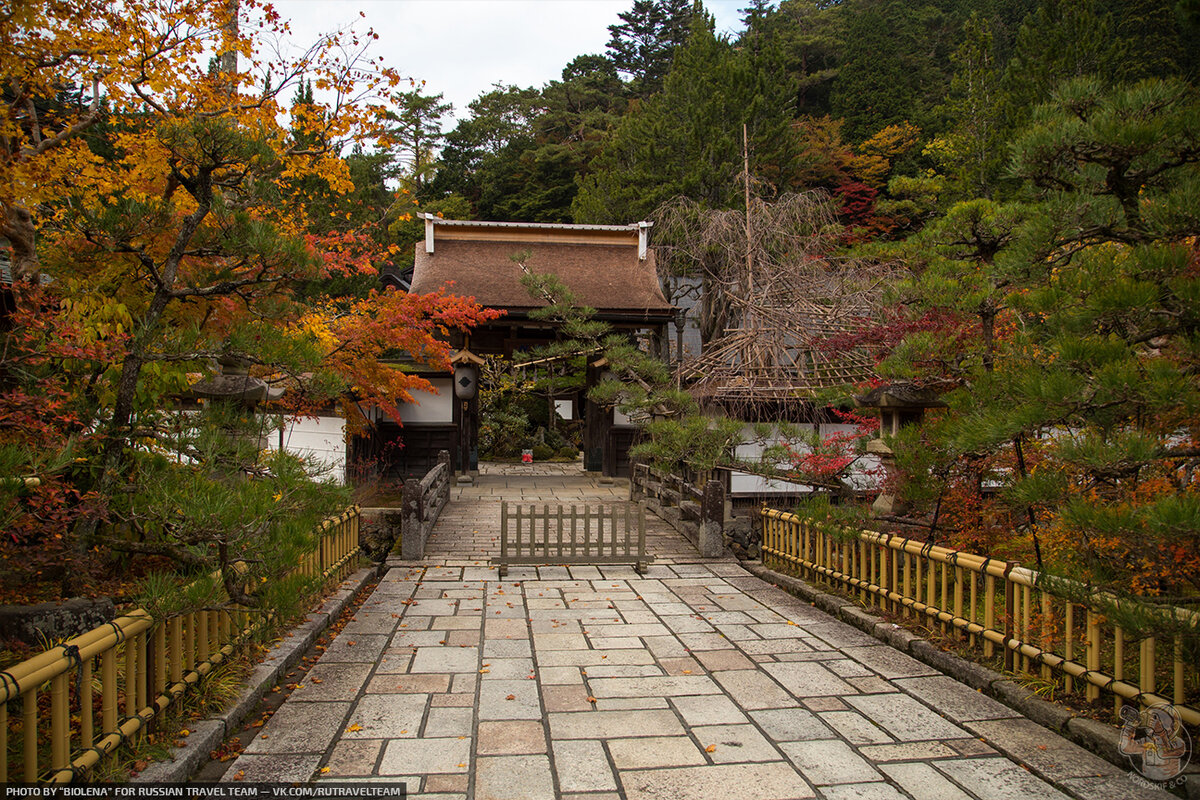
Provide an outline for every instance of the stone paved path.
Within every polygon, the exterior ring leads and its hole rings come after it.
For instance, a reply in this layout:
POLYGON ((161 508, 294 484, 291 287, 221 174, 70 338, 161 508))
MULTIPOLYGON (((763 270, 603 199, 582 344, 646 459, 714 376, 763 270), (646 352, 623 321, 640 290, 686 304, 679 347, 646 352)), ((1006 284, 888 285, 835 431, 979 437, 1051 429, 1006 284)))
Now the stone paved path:
MULTIPOLYGON (((425 563, 394 566, 317 664, 226 774, 246 780, 404 780, 413 797, 533 800, 557 797, 628 800, 809 798, 883 800, 908 797, 924 800, 1148 797, 1116 768, 968 688, 747 574, 732 560, 705 561, 659 526, 654 538, 661 557, 643 577, 627 567, 513 568, 503 582, 483 561, 498 523, 498 499, 526 491, 525 476, 492 475, 460 490, 430 543, 438 552, 425 563)), ((531 489, 568 502, 603 497, 622 499, 625 488, 587 483, 531 489)))

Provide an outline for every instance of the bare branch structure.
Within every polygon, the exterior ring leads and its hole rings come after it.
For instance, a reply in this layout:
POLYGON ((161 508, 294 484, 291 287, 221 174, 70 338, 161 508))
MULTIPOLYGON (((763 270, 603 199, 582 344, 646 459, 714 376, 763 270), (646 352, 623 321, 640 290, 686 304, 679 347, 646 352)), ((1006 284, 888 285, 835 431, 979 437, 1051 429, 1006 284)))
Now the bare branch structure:
POLYGON ((760 402, 804 403, 819 389, 863 382, 873 376, 874 361, 866 351, 834 352, 822 344, 831 337, 859 330, 877 316, 884 288, 896 273, 895 265, 870 263, 837 255, 841 230, 828 195, 815 192, 783 195, 771 203, 749 192, 745 210, 709 210, 683 197, 664 206, 657 216, 659 269, 667 276, 700 278, 702 289, 698 321, 704 346, 700 357, 680 364, 678 378, 700 401, 734 410, 760 402))

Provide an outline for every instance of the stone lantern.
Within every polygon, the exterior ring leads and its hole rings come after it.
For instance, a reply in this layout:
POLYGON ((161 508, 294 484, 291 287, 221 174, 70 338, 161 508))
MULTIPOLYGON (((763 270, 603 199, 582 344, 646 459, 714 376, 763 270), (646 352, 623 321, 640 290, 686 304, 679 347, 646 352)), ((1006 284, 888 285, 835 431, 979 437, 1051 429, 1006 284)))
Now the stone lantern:
MULTIPOLYGON (((249 375, 249 362, 236 356, 224 355, 218 358, 218 362, 221 367, 221 373, 191 385, 188 390, 188 394, 201 402, 224 402, 232 404, 252 413, 262 401, 277 399, 284 394, 284 389, 270 386, 267 382, 259 378, 249 375)), ((265 438, 261 436, 254 436, 259 441, 254 442, 260 450, 266 446, 265 438)))
POLYGON ((215 400, 235 403, 249 410, 253 410, 260 402, 269 399, 276 399, 283 394, 283 388, 273 388, 262 379, 249 375, 249 362, 236 356, 224 355, 218 358, 218 362, 222 369, 221 373, 193 384, 188 390, 191 395, 201 400, 215 400))
MULTIPOLYGON (((877 408, 880 413, 880 427, 878 437, 867 443, 867 452, 878 456, 885 474, 885 481, 890 482, 895 473, 894 452, 888 443, 888 438, 896 434, 903 428, 921 422, 927 409, 945 406, 935 389, 915 386, 907 382, 898 382, 877 387, 864 395, 854 397, 857 406, 865 408, 877 408)), ((890 494, 880 494, 871 508, 878 517, 904 513, 906 509, 903 503, 890 494)))

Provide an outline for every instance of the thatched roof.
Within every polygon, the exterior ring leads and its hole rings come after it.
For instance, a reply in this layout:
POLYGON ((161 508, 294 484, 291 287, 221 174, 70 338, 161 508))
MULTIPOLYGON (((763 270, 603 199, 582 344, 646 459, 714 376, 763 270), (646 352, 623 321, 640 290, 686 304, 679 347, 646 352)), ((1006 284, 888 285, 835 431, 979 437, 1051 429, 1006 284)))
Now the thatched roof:
POLYGON ((417 244, 411 290, 422 294, 446 286, 455 294, 474 297, 482 305, 518 313, 546 305, 544 300, 532 297, 520 281, 525 271, 513 259, 518 253, 527 269, 534 273, 555 273, 576 296, 579 303, 595 308, 603 316, 621 316, 660 320, 670 319, 675 312, 662 293, 657 277, 653 252, 639 246, 639 232, 637 226, 520 225, 516 224, 436 221, 428 240, 417 244))

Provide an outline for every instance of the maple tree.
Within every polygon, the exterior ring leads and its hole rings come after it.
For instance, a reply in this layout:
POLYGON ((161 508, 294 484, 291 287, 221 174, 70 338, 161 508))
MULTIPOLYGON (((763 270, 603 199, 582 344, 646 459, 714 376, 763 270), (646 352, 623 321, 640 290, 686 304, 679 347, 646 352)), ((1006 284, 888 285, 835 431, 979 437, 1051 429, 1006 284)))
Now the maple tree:
POLYGON ((387 147, 388 114, 382 99, 403 80, 366 53, 376 34, 348 29, 327 36, 296 57, 280 55, 286 26, 269 6, 253 0, 147 0, 130 4, 45 2, 10 5, 0 27, 0 70, 5 82, 0 122, 0 232, 12 245, 18 310, 8 319, 1 373, 6 383, 0 402, 0 510, 7 524, 0 550, 16 583, 79 592, 94 578, 143 569, 129 560, 113 571, 113 553, 135 554, 148 563, 210 572, 217 567, 232 598, 250 578, 277 577, 293 567, 319 519, 347 500, 345 490, 308 478, 312 464, 261 448, 263 432, 278 423, 240 407, 208 409, 182 422, 174 399, 222 363, 246 365, 252 378, 289 389, 290 412, 352 396, 376 404, 390 415, 428 382, 380 361, 405 352, 417 363, 447 368, 446 332, 490 317, 471 300, 442 294, 419 297, 378 290, 356 300, 328 297, 302 306, 295 291, 338 277, 373 275, 387 255, 372 234, 328 201, 355 189, 343 152, 352 145, 387 147), (289 107, 283 100, 304 78, 316 89, 289 107), (316 207, 332 209, 333 219, 313 220, 316 207), (250 565, 250 575, 230 572, 237 560, 250 565))

